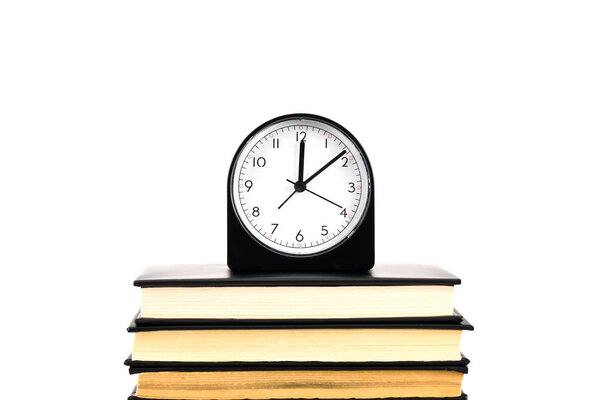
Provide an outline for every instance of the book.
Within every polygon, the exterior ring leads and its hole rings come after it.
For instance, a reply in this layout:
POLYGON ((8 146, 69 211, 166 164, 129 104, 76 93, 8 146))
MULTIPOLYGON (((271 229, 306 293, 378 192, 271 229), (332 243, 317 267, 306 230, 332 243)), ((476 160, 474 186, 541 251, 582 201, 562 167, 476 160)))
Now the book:
POLYGON ((227 400, 241 399, 316 399, 425 398, 465 399, 461 388, 464 375, 468 372, 467 365, 444 366, 423 364, 414 366, 386 368, 374 368, 368 365, 347 368, 342 365, 335 368, 285 368, 275 369, 253 368, 231 368, 223 369, 201 368, 183 368, 167 370, 149 369, 138 372, 138 384, 130 399, 227 400))
POLYGON ((454 285, 460 284, 460 279, 439 267, 423 265, 379 264, 368 272, 356 274, 328 273, 301 273, 241 274, 230 271, 226 265, 173 265, 148 267, 135 281, 134 285, 142 288, 142 306, 137 325, 197 323, 277 323, 277 321, 302 323, 339 321, 358 322, 391 322, 397 319, 448 322, 460 322, 460 317, 454 313, 453 302, 454 285))
POLYGON ((463 330, 473 330, 472 325, 465 319, 456 324, 423 322, 419 323, 359 323, 353 324, 332 322, 314 325, 296 324, 261 324, 247 325, 225 324, 165 325, 137 326, 135 317, 127 331, 135 333, 132 361, 192 362, 209 363, 238 362, 352 362, 357 363, 376 362, 431 361, 461 361, 460 341, 463 330))

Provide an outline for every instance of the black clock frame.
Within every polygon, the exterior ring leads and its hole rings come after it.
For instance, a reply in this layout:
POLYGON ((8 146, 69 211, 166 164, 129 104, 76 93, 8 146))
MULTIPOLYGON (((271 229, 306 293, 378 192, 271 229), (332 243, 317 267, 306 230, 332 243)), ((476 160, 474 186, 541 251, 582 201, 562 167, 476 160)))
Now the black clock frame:
POLYGON ((349 131, 339 124, 327 118, 311 114, 300 113, 285 115, 269 120, 255 129, 246 137, 237 150, 230 166, 227 183, 227 264, 233 271, 242 273, 259 272, 311 272, 320 271, 343 272, 363 272, 372 268, 375 262, 374 219, 374 181, 372 169, 366 153, 361 145, 349 131), (282 253, 269 248, 254 237, 246 228, 238 216, 234 206, 232 192, 236 160, 247 142, 266 126, 293 119, 310 119, 322 122, 335 127, 350 139, 361 153, 368 171, 370 190, 363 218, 346 239, 334 247, 312 255, 294 255, 282 253))

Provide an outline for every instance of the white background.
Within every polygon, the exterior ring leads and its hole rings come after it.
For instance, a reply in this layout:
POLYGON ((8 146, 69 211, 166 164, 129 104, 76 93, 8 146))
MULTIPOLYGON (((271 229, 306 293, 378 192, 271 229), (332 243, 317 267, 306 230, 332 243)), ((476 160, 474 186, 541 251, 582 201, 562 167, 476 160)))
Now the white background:
POLYGON ((600 266, 600 11, 596 2, 519 1, 397 2, 188 2, 3 2, 0 6, 0 224, 2 397, 124 399, 135 383, 122 363, 133 343, 125 328, 139 304, 139 291, 130 284, 147 264, 226 262, 225 200, 228 166, 238 145, 251 130, 271 117, 292 112, 315 112, 340 122, 359 138, 373 163, 376 185, 377 261, 438 263, 463 278, 455 303, 477 328, 463 339, 465 354, 473 360, 464 387, 473 399, 594 397, 598 377, 598 270, 600 266))

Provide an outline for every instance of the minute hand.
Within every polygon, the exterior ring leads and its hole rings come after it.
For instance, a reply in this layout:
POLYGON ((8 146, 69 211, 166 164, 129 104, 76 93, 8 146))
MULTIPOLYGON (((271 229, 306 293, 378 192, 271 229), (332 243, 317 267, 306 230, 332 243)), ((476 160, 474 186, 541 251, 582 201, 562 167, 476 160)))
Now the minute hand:
POLYGON ((344 150, 337 155, 312 175, 303 182, 305 185, 307 184, 326 169, 330 166, 340 158, 348 151, 344 150))

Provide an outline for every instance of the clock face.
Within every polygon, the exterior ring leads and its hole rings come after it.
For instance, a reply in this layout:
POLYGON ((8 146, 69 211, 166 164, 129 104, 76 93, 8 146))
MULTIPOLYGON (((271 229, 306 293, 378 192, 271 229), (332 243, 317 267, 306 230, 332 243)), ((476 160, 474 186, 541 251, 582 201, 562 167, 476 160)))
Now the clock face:
POLYGON ((351 235, 360 224, 370 199, 370 176, 363 155, 354 141, 343 128, 325 120, 311 117, 279 120, 262 127, 249 138, 237 154, 231 182, 231 196, 237 216, 248 232, 263 245, 279 253, 296 256, 308 256, 330 250, 340 244, 351 235))

